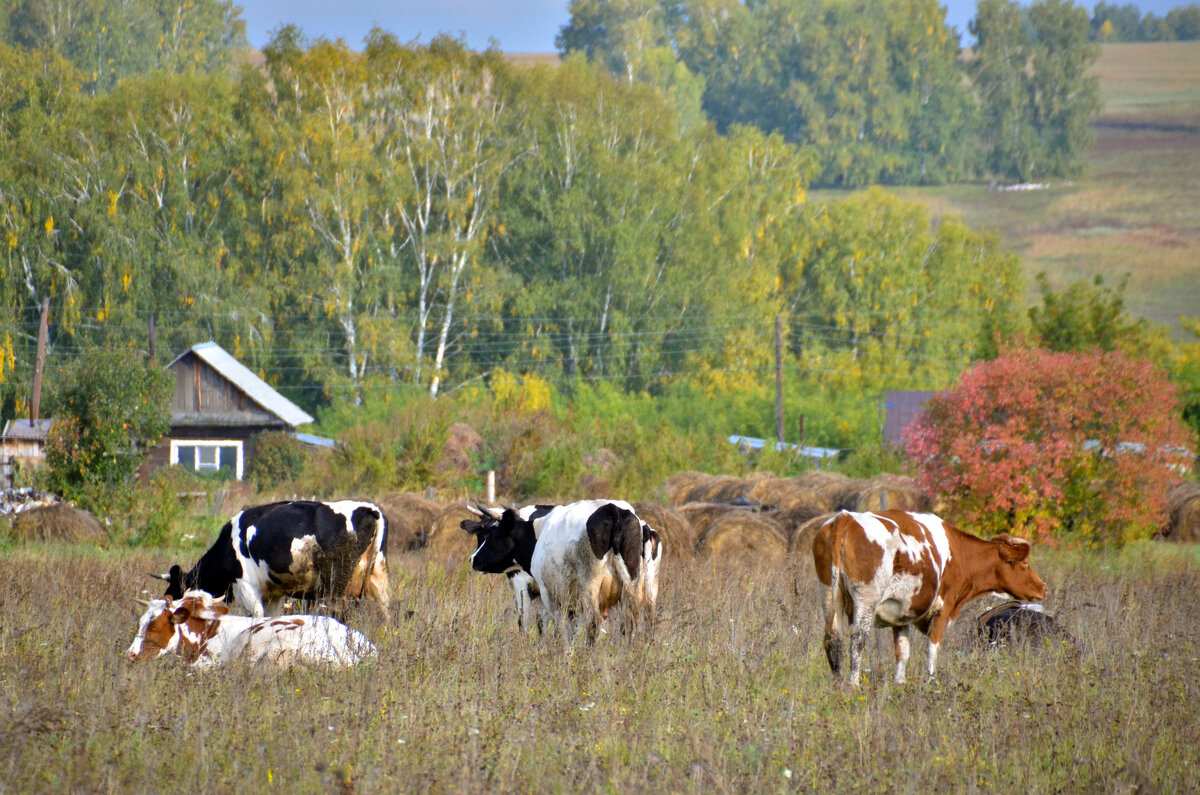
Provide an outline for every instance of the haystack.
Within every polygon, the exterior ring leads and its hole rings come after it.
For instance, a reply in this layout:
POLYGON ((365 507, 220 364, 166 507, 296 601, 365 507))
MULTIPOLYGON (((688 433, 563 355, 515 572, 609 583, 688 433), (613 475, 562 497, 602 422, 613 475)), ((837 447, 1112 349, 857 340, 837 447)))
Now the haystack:
POLYGON ((1185 480, 1173 487, 1168 493, 1169 521, 1165 537, 1170 540, 1180 542, 1200 542, 1200 485, 1185 480))
POLYGON ((828 515, 825 511, 807 505, 801 505, 790 508, 776 510, 766 514, 780 525, 784 532, 790 547, 792 539, 799 530, 803 526, 815 517, 828 515))
POLYGON ((814 506, 826 511, 833 511, 845 509, 854 509, 857 503, 858 495, 864 486, 862 482, 838 473, 819 470, 815 470, 795 476, 794 481, 800 486, 811 490, 816 496, 818 503, 814 506))
POLYGON ((749 511, 735 510, 727 513, 709 526, 699 539, 698 548, 701 555, 723 566, 741 567, 750 570, 781 566, 787 562, 787 540, 783 530, 778 523, 762 514, 749 511))
POLYGON ((663 488, 668 504, 674 508, 687 502, 687 495, 698 483, 710 477, 704 473, 693 471, 684 471, 671 476, 664 484, 663 488))
POLYGON ((12 531, 15 538, 23 540, 56 541, 71 543, 101 544, 109 538, 103 524, 92 514, 67 503, 56 503, 40 507, 30 508, 15 515, 12 524, 12 531))
POLYGON ((863 511, 901 510, 918 511, 929 511, 931 502, 921 489, 914 478, 889 474, 882 474, 870 479, 858 494, 856 510, 863 511))
POLYGON ((805 507, 817 510, 824 510, 823 502, 814 490, 801 485, 791 478, 765 478, 756 483, 747 496, 765 506, 772 506, 777 509, 785 509, 805 507))
POLYGON ((754 489, 758 484, 771 478, 768 473, 755 473, 744 479, 731 478, 718 487, 709 499, 713 502, 730 502, 750 500, 757 502, 751 495, 754 489))
POLYGON ((728 487, 738 488, 737 484, 741 483, 739 478, 727 475, 718 475, 707 477, 697 482, 687 493, 684 500, 685 503, 707 502, 716 502, 716 495, 728 487))
POLYGON ((813 538, 819 530, 833 514, 821 514, 800 525, 791 536, 789 540, 789 554, 807 560, 811 560, 813 538))
POLYGON ((427 542, 425 546, 426 554, 434 559, 452 563, 458 563, 467 560, 476 549, 476 537, 461 529, 460 523, 464 520, 474 520, 479 518, 467 508, 467 502, 463 500, 451 504, 443 508, 433 519, 429 528, 427 542))
POLYGON ((413 551, 424 545, 434 518, 442 509, 439 505, 417 494, 407 493, 398 493, 377 501, 385 515, 388 531, 388 554, 398 554, 413 551))
POLYGON ((675 509, 690 526, 697 539, 701 537, 710 525, 725 514, 732 511, 747 512, 732 505, 701 502, 683 504, 675 509))
POLYGON ((632 504, 637 515, 661 536, 668 555, 674 556, 695 554, 697 536, 691 525, 680 513, 655 503, 640 502, 632 504))

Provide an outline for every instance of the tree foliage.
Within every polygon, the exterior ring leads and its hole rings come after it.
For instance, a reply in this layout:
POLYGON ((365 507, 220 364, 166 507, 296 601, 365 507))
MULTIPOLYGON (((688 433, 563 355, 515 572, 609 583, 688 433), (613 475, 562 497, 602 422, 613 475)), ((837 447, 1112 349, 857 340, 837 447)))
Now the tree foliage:
POLYGON ((965 372, 956 387, 933 398, 911 428, 905 446, 918 465, 925 488, 945 496, 951 514, 984 531, 1026 534, 1041 541, 1109 545, 1151 536, 1165 522, 1167 488, 1191 462, 1196 440, 1179 418, 1175 390, 1159 367, 1118 352, 1064 353, 1017 349, 965 372))

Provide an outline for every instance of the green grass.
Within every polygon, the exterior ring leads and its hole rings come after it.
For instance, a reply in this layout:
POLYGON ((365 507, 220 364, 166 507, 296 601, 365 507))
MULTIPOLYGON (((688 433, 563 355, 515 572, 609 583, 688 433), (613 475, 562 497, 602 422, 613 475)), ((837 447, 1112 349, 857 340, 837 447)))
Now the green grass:
POLYGON ((854 694, 834 687, 821 650, 811 561, 796 559, 789 569, 714 577, 706 561, 673 559, 663 566, 662 620, 655 634, 626 639, 603 636, 595 647, 564 655, 556 637, 540 641, 518 635, 504 581, 416 556, 395 558, 393 621, 384 626, 365 612, 351 620, 379 644, 378 661, 347 672, 221 670, 194 674, 172 658, 132 667, 119 656, 136 630, 129 597, 150 586, 143 575, 173 555, 136 552, 95 554, 53 546, 15 547, 0 563, 0 792, 119 791, 596 791, 1116 791, 1195 791, 1200 785, 1200 748, 1194 742, 1200 607, 1189 595, 1200 589, 1200 556, 1192 549, 1144 544, 1107 556, 1037 550, 1034 562, 1052 588, 1048 606, 1078 639, 1078 648, 987 649, 970 641, 968 620, 951 629, 935 685, 920 682, 924 643, 918 643, 905 687, 890 684, 890 642, 882 636, 867 649, 868 683, 854 694))

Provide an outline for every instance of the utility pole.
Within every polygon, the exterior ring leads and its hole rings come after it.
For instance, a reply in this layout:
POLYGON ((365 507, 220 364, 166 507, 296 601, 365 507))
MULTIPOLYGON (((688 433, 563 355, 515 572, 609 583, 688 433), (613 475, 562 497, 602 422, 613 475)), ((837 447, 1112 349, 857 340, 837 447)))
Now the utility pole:
POLYGON ((152 364, 155 362, 156 324, 156 319, 154 314, 151 314, 149 320, 149 330, 148 351, 149 359, 152 364))
POLYGON ((40 309, 40 318, 30 411, 30 426, 32 427, 37 419, 40 407, 40 397, 48 329, 49 298, 45 297, 42 302, 40 309))
POLYGON ((775 353, 776 375, 776 425, 778 442, 784 442, 783 388, 781 316, 777 315, 775 319, 775 353))

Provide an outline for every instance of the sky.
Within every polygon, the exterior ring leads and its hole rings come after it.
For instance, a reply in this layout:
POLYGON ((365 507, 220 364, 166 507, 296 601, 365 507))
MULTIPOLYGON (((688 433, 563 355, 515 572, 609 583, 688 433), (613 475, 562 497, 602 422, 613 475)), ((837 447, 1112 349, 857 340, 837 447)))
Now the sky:
MULTIPOLYGON (((555 50, 554 40, 559 30, 569 19, 567 0, 236 0, 242 7, 250 44, 258 49, 266 44, 272 31, 282 23, 297 24, 309 38, 343 38, 353 49, 359 49, 368 31, 376 25, 394 34, 403 42, 416 40, 427 42, 439 33, 464 34, 468 47, 478 50, 486 49, 493 37, 504 52, 549 52, 555 50)), ((948 23, 957 29, 967 44, 967 22, 974 16, 975 0, 951 0, 946 2, 948 23)), ((1132 1, 1143 13, 1150 12, 1162 17, 1172 8, 1187 4, 1190 0, 1108 0, 1117 6, 1132 1)), ((1095 4, 1084 2, 1089 9, 1095 4)))

